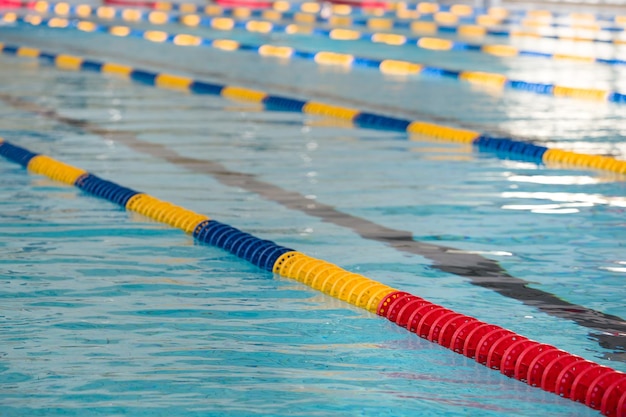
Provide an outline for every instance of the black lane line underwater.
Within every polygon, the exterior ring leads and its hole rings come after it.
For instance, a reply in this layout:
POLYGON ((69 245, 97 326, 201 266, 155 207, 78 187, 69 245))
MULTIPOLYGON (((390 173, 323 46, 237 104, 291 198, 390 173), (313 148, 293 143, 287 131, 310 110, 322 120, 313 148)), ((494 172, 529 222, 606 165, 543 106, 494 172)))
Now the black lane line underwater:
POLYGON ((490 289, 506 297, 512 298, 552 316, 572 321, 591 330, 590 337, 596 340, 604 348, 614 352, 604 356, 610 360, 626 361, 626 322, 621 318, 565 301, 550 293, 529 287, 529 282, 510 275, 495 261, 473 253, 464 252, 450 247, 415 241, 410 232, 386 227, 365 219, 344 213, 332 206, 317 202, 313 203, 297 192, 286 190, 258 179, 253 175, 230 170, 219 162, 182 156, 163 145, 141 141, 134 132, 107 129, 87 121, 63 116, 53 110, 8 94, 0 93, 0 100, 20 110, 27 111, 89 133, 117 141, 134 150, 185 168, 193 172, 210 175, 225 185, 239 188, 258 194, 265 199, 318 218, 326 222, 350 229, 364 238, 384 243, 399 251, 421 256, 433 261, 433 268, 467 278, 474 285, 490 289))

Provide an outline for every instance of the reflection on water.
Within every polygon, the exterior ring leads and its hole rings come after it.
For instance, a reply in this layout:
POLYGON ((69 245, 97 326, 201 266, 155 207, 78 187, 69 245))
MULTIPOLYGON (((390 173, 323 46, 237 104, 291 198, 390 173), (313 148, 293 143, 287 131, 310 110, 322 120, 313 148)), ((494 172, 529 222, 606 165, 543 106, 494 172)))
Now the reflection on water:
MULTIPOLYGON (((586 203, 582 206, 588 207, 594 205, 605 205, 619 207, 626 207, 626 198, 622 197, 612 197, 595 194, 555 192, 512 192, 501 192, 500 197, 508 199, 529 199, 544 200, 568 203, 586 203)), ((558 205, 558 207, 568 207, 565 205, 558 205)))

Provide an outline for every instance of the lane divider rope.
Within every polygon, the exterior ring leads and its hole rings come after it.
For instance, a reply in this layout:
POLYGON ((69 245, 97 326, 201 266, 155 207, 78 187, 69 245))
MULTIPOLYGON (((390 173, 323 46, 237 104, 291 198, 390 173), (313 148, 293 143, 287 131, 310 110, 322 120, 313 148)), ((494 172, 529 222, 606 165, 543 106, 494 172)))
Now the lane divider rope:
MULTIPOLYGON (((327 18, 315 15, 301 15, 295 14, 294 19, 301 23, 324 23, 333 26, 355 26, 366 27, 370 30, 408 30, 415 33, 426 33, 430 34, 441 33, 455 34, 460 36, 469 37, 497 36, 507 38, 526 37, 573 41, 620 44, 626 44, 626 38, 620 36, 626 29, 619 26, 605 26, 585 24, 569 25, 554 23, 548 24, 532 21, 522 21, 517 25, 522 27, 509 29, 503 27, 503 22, 497 23, 481 18, 465 23, 458 23, 458 18, 454 15, 436 15, 435 20, 423 19, 398 20, 391 18, 370 17, 366 18, 338 17, 332 16, 327 18), (593 37, 592 34, 602 34, 602 32, 613 32, 619 36, 602 37, 593 37), (566 33, 545 33, 545 29, 552 29, 552 31, 560 31, 566 33), (567 30, 579 32, 577 33, 567 33, 567 30)), ((290 18, 285 13, 284 18, 290 18)), ((506 26, 513 25, 512 21, 506 26)))
MULTIPOLYGON (((592 56, 519 49, 515 46, 503 44, 481 44, 461 42, 448 39, 423 36, 419 37, 411 37, 395 33, 381 32, 361 32, 356 30, 342 28, 328 29, 311 26, 314 21, 307 23, 280 24, 275 21, 280 19, 275 10, 267 10, 263 11, 239 8, 227 9, 213 5, 205 6, 203 14, 174 14, 163 11, 149 11, 108 6, 93 7, 87 4, 71 5, 63 2, 57 3, 38 0, 34 9, 40 13, 54 13, 61 16, 75 15, 81 17, 97 16, 102 19, 119 19, 130 22, 147 21, 153 24, 179 23, 191 27, 201 26, 222 31, 238 29, 259 33, 281 33, 291 35, 300 35, 319 36, 341 41, 357 40, 394 46, 411 46, 432 51, 466 51, 480 53, 505 58, 520 56, 603 64, 608 65, 626 65, 626 60, 614 58, 603 58, 592 56), (256 15, 265 20, 255 20, 256 15)), ((482 34, 482 29, 471 25, 463 30, 464 34, 474 36, 482 34)), ((420 30, 428 30, 429 22, 414 22, 413 27, 420 30)), ((340 23, 345 17, 337 16, 336 22, 340 23)))
MULTIPOLYGON (((567 28, 575 30, 580 30, 590 32, 622 32, 626 31, 626 27, 617 23, 607 24, 603 24, 594 20, 575 20, 568 22, 561 22, 539 18, 523 18, 521 19, 505 19, 500 22, 501 24, 510 25, 517 25, 526 28, 531 28, 535 29, 540 28, 567 28)), ((470 20, 475 24, 479 24, 478 19, 479 18, 470 20)))
MULTIPOLYGON (((332 16, 326 17, 314 14, 294 13, 286 13, 282 15, 282 19, 291 19, 299 23, 309 24, 318 23, 328 24, 332 26, 354 26, 365 27, 371 30, 408 30, 415 33, 445 33, 468 37, 475 37, 494 36, 507 38, 526 37, 614 44, 626 44, 626 38, 621 36, 626 28, 621 26, 592 24, 588 23, 567 24, 551 22, 547 23, 540 20, 506 20, 500 21, 487 17, 481 16, 475 19, 459 19, 456 15, 448 13, 436 13, 433 18, 402 19, 398 20, 391 17, 358 17, 332 16), (545 33, 546 29, 550 29, 554 33, 545 33), (509 29, 503 26, 519 26, 509 29), (604 38, 593 36, 605 34, 604 38)), ((240 11, 232 11, 225 9, 222 14, 238 17, 245 14, 240 11)), ((257 11, 256 15, 264 15, 257 11)))
MULTIPOLYGON (((327 13, 339 15, 371 15, 382 17, 392 14, 400 18, 415 19, 429 16, 436 20, 439 13, 446 15, 452 14, 461 18, 468 18, 475 17, 477 22, 482 18, 485 25, 493 25, 499 23, 516 16, 518 21, 523 18, 527 18, 537 22, 548 22, 554 19, 570 19, 576 22, 587 23, 599 21, 604 21, 621 25, 626 24, 626 15, 581 13, 582 12, 562 13, 533 9, 527 10, 498 7, 475 7, 465 4, 440 4, 432 2, 421 2, 410 4, 403 2, 385 2, 377 1, 374 7, 353 7, 348 4, 332 3, 324 6, 327 13)), ((197 13, 206 6, 195 3, 160 1, 123 0, 105 0, 105 4, 113 5, 148 8, 156 10, 169 11, 178 11, 184 13, 197 13)), ((284 0, 278 0, 273 2, 261 3, 268 6, 264 9, 283 12, 321 13, 323 7, 320 2, 292 2, 284 0)), ((18 8, 34 8, 40 1, 10 0, 0 0, 0 6, 18 8)), ((248 7, 234 7, 244 9, 248 7)), ((439 18, 446 21, 446 17, 439 18)))
MULTIPOLYGON (((153 7, 157 10, 168 11, 176 11, 187 14, 199 13, 228 16, 239 18, 265 18, 269 20, 292 20, 302 23, 325 23, 342 26, 365 26, 372 30, 409 29, 415 32, 438 32, 457 33, 461 35, 478 36, 490 35, 501 36, 529 36, 529 34, 518 31, 505 31, 494 26, 513 25, 534 29, 541 28, 568 28, 590 32, 624 32, 626 27, 617 25, 601 25, 592 21, 579 19, 569 24, 547 21, 543 18, 531 17, 524 19, 499 19, 490 15, 473 16, 469 14, 463 14, 464 8, 452 7, 450 11, 441 11, 423 15, 416 11, 410 12, 405 9, 398 9, 395 17, 373 12, 374 16, 363 13, 359 16, 355 17, 340 13, 345 5, 332 5, 327 13, 322 13, 322 7, 319 3, 305 4, 300 7, 308 11, 264 9, 245 7, 227 7, 215 4, 206 5, 192 4, 173 4, 169 6, 153 7), (418 21, 425 24, 413 24, 418 21)), ((36 1, 33 8, 40 10, 46 10, 47 1, 36 1)), ((570 39, 564 35, 558 39, 570 39)), ((65 2, 52 3, 54 6, 65 2)), ((611 40, 601 40, 606 43, 611 40)), ((582 37, 580 40, 589 40, 582 37)), ((382 11, 384 9, 372 9, 382 11)))
MULTIPOLYGON (((458 5, 450 8, 446 11, 442 10, 434 13, 421 14, 417 10, 399 9, 392 15, 385 15, 381 14, 375 17, 391 19, 395 21, 409 23, 415 21, 433 22, 444 26, 467 25, 475 25, 489 29, 499 26, 519 26, 525 28, 566 28, 587 31, 588 33, 605 31, 610 32, 621 32, 626 31, 626 16, 597 21, 593 15, 582 13, 573 13, 563 21, 563 17, 555 18, 531 11, 527 15, 502 13, 494 9, 485 14, 474 13, 469 9, 458 5)), ((358 16, 355 24, 362 25, 367 22, 367 17, 358 16)), ((197 6, 195 12, 192 7, 187 9, 189 13, 198 13, 202 11, 202 6, 197 6)), ((296 10, 284 13, 297 14, 296 10)))
POLYGON ((336 265, 246 233, 236 228, 135 190, 117 184, 80 169, 0 139, 0 155, 25 167, 30 171, 78 188, 91 195, 105 199, 128 210, 134 211, 154 220, 179 228, 199 241, 222 249, 263 269, 284 277, 293 279, 316 290, 385 318, 423 338, 476 361, 509 377, 583 404, 608 416, 626 417, 626 374, 569 353, 554 346, 535 341, 509 330, 454 311, 406 292, 398 290, 359 274, 350 272, 336 265))
MULTIPOLYGON (((113 5, 123 7, 138 7, 166 11, 195 12, 205 6, 195 3, 174 2, 162 1, 120 0, 103 0, 104 5, 113 5)), ((292 2, 284 0, 279 0, 270 2, 261 2, 255 1, 248 4, 254 4, 256 9, 274 10, 279 12, 298 11, 309 13, 316 13, 321 11, 322 7, 321 3, 308 1, 304 2, 292 2), (264 5, 268 7, 257 7, 264 5)), ((384 15, 389 10, 384 7, 352 7, 346 4, 329 4, 328 9, 330 13, 344 15, 356 14, 377 15, 384 15)), ((34 0, 30 1, 20 0, 0 0, 0 7, 17 8, 35 8, 39 2, 34 0)), ((253 7, 244 5, 245 1, 239 1, 237 6, 218 6, 221 7, 227 7, 248 9, 253 7)), ((378 2, 370 4, 383 4, 378 2)))
MULTIPOLYGON (((382 7, 375 12, 383 13, 387 10, 394 12, 399 16, 404 13, 418 13, 422 15, 429 15, 433 17, 439 13, 447 13, 462 17, 481 16, 499 21, 511 17, 547 20, 558 19, 569 19, 574 21, 585 22, 604 21, 624 25, 626 22, 626 16, 613 13, 566 12, 559 12, 542 9, 525 9, 496 6, 488 7, 474 7, 464 3, 448 4, 442 4, 438 2, 419 2, 415 3, 399 2, 388 2, 385 7, 382 7)), ((350 14, 350 9, 346 9, 341 11, 344 14, 350 14)), ((386 4, 383 0, 382 4, 386 4)))
POLYGON ((495 137, 474 131, 435 124, 417 120, 410 120, 362 111, 352 108, 337 106, 315 101, 307 101, 281 96, 237 86, 230 86, 197 80, 187 77, 134 68, 130 66, 109 62, 103 62, 70 55, 46 52, 34 48, 0 44, 0 52, 9 55, 38 59, 44 63, 51 64, 61 69, 92 71, 124 77, 134 81, 166 89, 181 90, 196 94, 218 95, 234 101, 252 102, 262 104, 269 110, 274 110, 304 113, 349 121, 358 127, 385 130, 425 136, 451 142, 471 144, 479 151, 489 153, 503 159, 513 159, 542 164, 600 170, 611 172, 622 175, 626 174, 626 161, 609 156, 591 155, 547 147, 504 137, 495 137))
POLYGON ((439 12, 446 12, 466 17, 478 15, 488 16, 495 19, 503 19, 513 17, 547 20, 558 19, 570 19, 576 21, 588 22, 595 21, 604 21, 618 24, 622 24, 626 23, 626 16, 613 13, 564 12, 559 12, 542 9, 520 9, 496 6, 487 8, 481 7, 474 7, 464 4, 456 4, 450 5, 434 3, 424 2, 409 4, 405 2, 398 2, 395 6, 396 11, 418 12, 424 14, 433 15, 439 12))
MULTIPOLYGON (((603 21, 619 24, 626 24, 626 16, 611 14, 597 14, 576 12, 568 13, 561 13, 538 9, 525 10, 500 7, 473 7, 463 3, 449 5, 432 2, 421 2, 410 4, 403 2, 375 2, 385 7, 353 7, 348 4, 332 3, 325 7, 326 12, 339 15, 368 15, 385 16, 393 13, 398 17, 416 18, 420 16, 431 16, 435 18, 438 13, 448 13, 464 18, 475 16, 489 18, 491 22, 494 18, 498 22, 506 18, 526 18, 538 20, 569 19, 582 22, 603 21)), ((269 3, 268 9, 284 12, 293 11, 299 11, 307 13, 321 13, 324 6, 319 2, 292 2, 279 0, 269 3)), ((155 2, 142 2, 143 7, 149 7, 157 10, 195 13, 205 6, 192 3, 178 3, 166 1, 159 1, 155 2)), ((134 0, 129 0, 126 5, 132 6, 134 0)))
POLYGON ((552 84, 510 79, 501 74, 488 72, 456 70, 426 65, 418 62, 360 57, 348 54, 325 51, 305 51, 286 46, 245 44, 231 39, 211 39, 189 34, 174 34, 161 31, 145 30, 118 25, 114 26, 100 25, 90 21, 60 18, 45 19, 37 15, 28 15, 20 17, 10 12, 0 16, 6 22, 22 22, 35 26, 44 25, 53 28, 70 28, 88 32, 98 32, 120 37, 134 37, 158 43, 166 42, 181 46, 198 46, 209 47, 225 51, 246 51, 265 56, 286 59, 295 58, 309 60, 324 66, 332 65, 346 68, 359 67, 370 69, 378 69, 381 73, 399 76, 420 75, 435 78, 450 78, 491 88, 508 89, 562 97, 589 100, 606 101, 616 103, 626 103, 626 94, 602 89, 574 87, 552 84))
MULTIPOLYGON (((615 25, 604 25, 586 22, 569 24, 553 22, 547 22, 537 19, 512 19, 500 20, 487 16, 479 16, 475 18, 462 18, 455 14, 447 12, 439 12, 432 15, 404 14, 397 18, 393 17, 370 16, 358 17, 339 15, 324 15, 317 13, 312 13, 288 11, 280 12, 273 10, 262 10, 238 7, 234 8, 224 7, 216 5, 183 8, 181 13, 190 14, 205 14, 211 16, 222 16, 233 17, 238 19, 259 18, 276 21, 281 20, 288 20, 303 24, 311 24, 320 23, 335 26, 356 26, 365 27, 371 30, 408 30, 415 33, 426 33, 433 34, 439 32, 471 37, 484 36, 513 37, 527 37, 621 44, 626 43, 625 37, 596 38, 589 36, 594 33, 610 32, 616 34, 626 31, 626 27, 615 25), (568 33, 554 34, 542 33, 546 29, 560 30, 567 29, 581 32, 574 35, 568 33), (522 28, 507 29, 502 26, 517 26, 522 28)), ((46 10, 45 1, 40 1, 35 9, 46 10)))

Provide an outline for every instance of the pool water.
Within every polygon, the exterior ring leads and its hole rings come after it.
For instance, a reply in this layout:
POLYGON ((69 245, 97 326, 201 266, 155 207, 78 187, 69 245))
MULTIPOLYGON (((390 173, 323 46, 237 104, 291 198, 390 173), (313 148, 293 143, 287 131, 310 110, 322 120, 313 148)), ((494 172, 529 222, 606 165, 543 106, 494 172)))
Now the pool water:
MULTIPOLYGON (((406 253, 359 235, 359 226, 341 226, 344 215, 412 233, 414 240, 481 254, 530 286, 586 308, 624 318, 625 179, 601 172, 549 168, 478 153, 467 147, 394 133, 352 128, 340 122, 299 114, 265 111, 257 105, 162 90, 95 73, 60 71, 28 59, 0 56, 0 135, 9 141, 279 243, 397 288, 625 372, 624 346, 599 344, 598 332, 471 283, 467 277, 441 271, 429 258, 406 253), (286 205, 257 185, 266 184, 291 193, 292 205, 286 205), (337 213, 321 220, 306 211, 318 203, 332 206, 337 213)), ((421 339, 394 324, 290 280, 273 275, 215 248, 195 243, 190 236, 43 177, 30 174, 16 164, 0 160, 0 246, 0 319, 0 408, 4 416, 129 415, 137 416, 282 415, 495 415, 598 415, 584 406, 510 379, 469 359, 421 339)), ((626 157, 623 105, 554 98, 527 93, 485 91, 452 80, 387 78, 375 71, 327 69, 305 61, 278 62, 247 53, 157 45, 138 40, 19 25, 0 27, 0 41, 167 71, 307 99, 312 99, 484 131, 509 133, 565 149, 626 157)), ((410 49, 232 32, 228 37, 371 54, 428 60, 432 64, 505 72, 512 78, 547 77, 546 82, 589 81, 623 91, 623 69, 526 58, 501 60, 462 53, 427 53, 410 49)), ((202 29, 203 36, 225 35, 202 29)))

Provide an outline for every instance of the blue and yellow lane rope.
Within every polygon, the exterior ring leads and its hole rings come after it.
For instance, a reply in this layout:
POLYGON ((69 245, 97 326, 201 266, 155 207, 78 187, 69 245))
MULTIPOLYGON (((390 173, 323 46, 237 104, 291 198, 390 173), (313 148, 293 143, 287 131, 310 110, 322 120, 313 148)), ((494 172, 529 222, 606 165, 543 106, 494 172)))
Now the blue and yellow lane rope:
MULTIPOLYGON (((484 22, 491 24, 501 23, 505 19, 513 17, 537 20, 544 20, 557 18, 564 19, 569 19, 580 22, 586 22, 605 21, 620 24, 626 24, 626 15, 600 15, 576 12, 568 13, 558 13, 545 10, 526 10, 497 7, 473 7, 463 3, 449 5, 432 2, 421 2, 410 4, 403 2, 389 2, 386 7, 355 7, 345 4, 330 4, 328 10, 331 14, 340 15, 371 15, 380 16, 395 15, 399 18, 416 19, 422 17, 431 17, 436 20, 438 13, 450 14, 463 18, 484 18, 484 22)), ((305 1, 301 3, 282 0, 273 1, 269 10, 284 12, 320 13, 322 9, 321 3, 305 1)), ((195 3, 183 3, 164 1, 157 1, 152 3, 152 8, 165 11, 176 11, 184 13, 199 13, 206 6, 195 3)), ((245 7, 233 7, 233 9, 245 9, 245 7)))
MULTIPOLYGON (((533 29, 550 27, 555 28, 565 27, 592 32, 608 31, 614 33, 626 31, 626 27, 617 25, 603 26, 596 23, 574 23, 569 25, 544 21, 539 19, 501 20, 488 15, 482 15, 475 18, 464 18, 452 12, 439 12, 423 17, 418 14, 405 13, 401 18, 375 16, 358 17, 333 14, 329 16, 322 16, 315 12, 316 8, 309 7, 310 12, 280 11, 273 9, 254 9, 242 7, 223 7, 214 4, 203 6, 192 4, 177 4, 172 7, 156 7, 160 12, 177 11, 183 14, 201 14, 212 16, 232 17, 238 19, 263 19, 271 21, 290 20, 300 24, 310 25, 321 22, 333 26, 363 26, 373 31, 397 29, 432 34, 439 32, 449 33, 467 37, 485 36, 528 37, 598 42, 620 44, 626 44, 626 38, 613 38, 609 39, 564 35, 550 35, 526 30, 514 29, 510 30, 499 27, 503 24, 516 24, 533 29)), ((35 2, 33 9, 41 13, 52 12, 63 14, 68 14, 73 10, 85 11, 93 7, 88 5, 70 5, 64 2, 50 2, 42 0, 35 2)), ((95 9, 101 10, 102 18, 111 14, 107 9, 130 10, 108 6, 102 6, 95 9)), ((362 38, 368 38, 365 33, 362 38)))
MULTIPOLYGON (((455 34, 468 37, 484 36, 517 37, 531 37, 568 40, 588 41, 605 43, 626 44, 626 38, 613 38, 609 39, 566 35, 551 35, 519 29, 503 29, 502 24, 517 24, 525 28, 533 29, 542 28, 568 28, 587 31, 587 33, 604 31, 616 33, 626 31, 625 27, 612 25, 608 26, 586 23, 565 24, 545 22, 538 20, 527 19, 518 21, 512 20, 506 20, 500 21, 488 16, 481 16, 471 19, 461 19, 458 15, 447 12, 440 12, 422 19, 419 15, 398 19, 391 17, 358 17, 338 15, 323 16, 319 14, 299 12, 279 12, 275 10, 258 10, 242 8, 226 8, 215 5, 209 5, 194 12, 190 11, 184 14, 204 14, 210 16, 221 16, 241 19, 258 18, 272 21, 287 20, 310 25, 318 23, 336 26, 350 27, 354 26, 365 27, 372 31, 389 30, 409 30, 416 33, 424 33, 433 34, 439 32, 455 34)), ((46 11, 42 0, 39 11, 46 11)))
MULTIPOLYGON (((223 223, 139 191, 131 189, 101 178, 84 170, 56 160, 47 156, 35 153, 0 138, 0 155, 23 166, 32 172, 78 188, 87 193, 107 200, 128 210, 136 212, 154 220, 182 230, 201 242, 221 248, 265 270, 280 273, 281 268, 288 258, 291 267, 298 260, 298 270, 293 275, 283 268, 281 275, 288 277, 301 277, 299 281, 349 303, 376 313, 381 300, 395 289, 357 274, 349 272, 332 264, 308 256, 268 240, 263 240, 223 223)), ((68 57, 60 57, 61 62, 68 57)))
POLYGON ((313 15, 309 18, 295 14, 294 20, 301 23, 324 23, 333 26, 356 26, 365 27, 371 30, 409 30, 415 33, 427 34, 444 33, 453 34, 466 37, 476 37, 491 36, 515 38, 520 37, 527 37, 574 41, 616 44, 626 44, 626 38, 618 36, 604 37, 595 37, 591 34, 605 32, 618 33, 626 31, 626 28, 615 26, 605 27, 598 25, 581 24, 577 25, 567 25, 555 23, 543 25, 532 21, 521 21, 521 28, 508 29, 498 25, 494 27, 495 23, 489 24, 485 18, 466 23, 452 23, 458 20, 454 15, 445 15, 450 17, 445 18, 441 17, 434 21, 426 20, 397 20, 390 18, 371 17, 361 18, 338 16, 332 16, 328 18, 313 15), (542 28, 562 29, 566 28, 583 32, 582 34, 548 34, 536 30, 542 28))
MULTIPOLYGON (((538 34, 519 30, 508 30, 492 26, 511 25, 517 25, 528 28, 546 27, 579 29, 591 32, 599 32, 603 31, 616 32, 626 31, 625 27, 617 25, 602 25, 591 22, 576 22, 569 24, 550 22, 535 18, 519 19, 498 19, 488 15, 481 15, 476 17, 468 18, 458 12, 438 12, 422 16, 418 13, 398 13, 399 17, 369 16, 348 16, 334 13, 331 7, 329 16, 322 16, 319 12, 321 6, 317 3, 310 5, 305 4, 301 6, 308 12, 290 10, 280 11, 273 9, 254 9, 243 7, 224 7, 213 4, 205 6, 193 4, 177 4, 170 7, 154 7, 158 10, 167 11, 177 11, 184 14, 205 14, 211 16, 219 16, 232 17, 240 19, 257 18, 275 21, 282 20, 289 20, 304 24, 322 23, 334 26, 362 26, 372 30, 383 30, 400 29, 423 33, 434 33, 438 32, 455 33, 464 36, 536 36, 561 39, 594 40, 587 38, 575 38, 564 36, 555 36, 538 34)), ((64 9, 63 2, 49 2, 41 0, 35 3, 34 9, 43 13, 55 9, 57 5, 61 3, 60 9, 64 9)), ((626 43, 624 39, 598 39, 597 42, 616 43, 626 43)), ((336 10, 340 11, 342 5, 335 5, 336 10)))
POLYGON ((552 149, 531 143, 503 137, 495 137, 475 131, 446 126, 417 120, 410 120, 362 111, 354 108, 333 105, 311 100, 307 101, 271 94, 238 86, 231 86, 203 81, 177 75, 146 70, 120 64, 87 59, 78 56, 46 52, 33 48, 0 44, 0 52, 9 55, 38 59, 62 69, 91 71, 122 76, 134 81, 162 88, 185 91, 196 94, 217 95, 233 101, 253 102, 261 104, 270 110, 297 112, 349 121, 354 125, 360 127, 407 133, 411 135, 420 135, 451 142, 472 145, 479 151, 491 153, 503 159, 519 159, 533 163, 601 170, 622 175, 626 174, 626 162, 609 156, 591 155, 557 149, 552 149))
MULTIPOLYGON (((601 58, 597 57, 527 50, 504 44, 477 44, 427 36, 413 37, 387 32, 361 32, 353 29, 339 28, 329 29, 312 26, 315 16, 309 14, 309 22, 287 24, 277 23, 282 14, 274 10, 254 10, 242 8, 226 9, 213 5, 206 6, 201 14, 174 14, 163 11, 153 11, 105 6, 94 7, 85 4, 73 5, 63 2, 56 3, 38 0, 34 8, 38 13, 54 13, 60 16, 97 17, 103 19, 119 19, 130 22, 147 21, 154 24, 178 23, 192 27, 200 26, 223 31, 238 29, 251 32, 268 33, 281 33, 291 35, 306 35, 326 37, 335 40, 358 40, 394 46, 410 45, 421 49, 433 51, 466 51, 480 53, 505 58, 520 56, 603 64, 608 65, 626 65, 626 60, 601 58), (262 19, 255 19, 257 15, 262 19)), ((472 36, 484 34, 484 28, 474 25, 468 25, 458 34, 472 36)), ((410 23, 415 30, 427 31, 432 26, 432 22, 417 22, 410 23)), ((346 16, 335 16, 332 22, 340 24, 346 16)))
MULTIPOLYGON (((620 92, 601 89, 573 87, 551 83, 542 83, 511 79, 501 74, 481 71, 465 71, 425 65, 417 62, 387 59, 377 59, 327 51, 299 50, 291 47, 266 44, 259 45, 242 43, 228 39, 210 39, 188 34, 174 34, 160 31, 136 29, 126 26, 117 25, 113 26, 102 25, 89 21, 60 18, 43 18, 38 15, 27 15, 21 18, 14 13, 0 14, 0 19, 9 22, 23 22, 33 25, 43 25, 55 28, 75 28, 82 31, 107 33, 119 37, 134 37, 158 43, 166 42, 181 46, 196 46, 209 47, 226 51, 245 51, 282 59, 303 59, 312 61, 319 65, 328 66, 340 66, 345 68, 358 67, 378 70, 384 74, 405 76, 418 75, 434 78, 450 78, 491 88, 508 89, 569 98, 604 101, 616 103, 626 103, 626 94, 620 92)), ((251 29, 252 20, 247 26, 251 29)), ((265 30, 260 26, 259 31, 265 30)))
MULTIPOLYGON (((263 10, 270 10, 280 12, 290 12, 319 13, 323 7, 321 2, 313 1, 295 2, 283 0, 278 0, 271 3, 271 7, 263 10)), ((384 15, 395 9, 394 3, 389 3, 389 7, 384 8, 376 7, 355 7, 345 4, 329 4, 327 8, 330 13, 340 15, 358 15, 362 14, 367 15, 384 15)), ((206 6, 195 3, 182 3, 166 1, 156 1, 153 5, 154 10, 171 11, 175 11, 183 13, 197 13, 206 6)), ((246 7, 231 7, 234 9, 250 9, 246 7)))
MULTIPOLYGON (((508 13, 506 9, 500 9, 494 8, 488 11, 474 12, 471 7, 464 5, 455 5, 451 7, 443 7, 439 11, 424 14, 416 10, 398 8, 393 16, 377 16, 384 17, 408 24, 412 21, 423 20, 447 26, 452 26, 461 24, 470 25, 476 25, 489 28, 496 26, 516 26, 532 28, 542 27, 579 29, 594 32, 606 31, 611 32, 621 32, 625 31, 626 16, 612 17, 608 20, 604 19, 597 20, 594 15, 583 13, 573 13, 568 15, 556 16, 547 15, 543 12, 537 13, 530 12, 526 14, 522 13, 508 13)), ((357 16, 353 22, 357 25, 367 25, 368 20, 367 16, 357 16)), ((188 13, 199 13, 203 11, 198 6, 194 12, 191 8, 188 13)), ((284 13, 295 14, 300 12, 294 11, 284 13)), ((497 36, 501 33, 493 33, 497 36)), ((403 28, 407 26, 397 26, 403 28)))
MULTIPOLYGON (((242 10, 246 14, 252 8, 244 6, 220 6, 216 4, 212 4, 208 6, 196 3, 173 2, 163 1, 153 1, 144 2, 141 1, 137 2, 128 2, 128 5, 120 7, 138 7, 170 12, 191 13, 198 13, 206 7, 219 7, 242 10)), ((270 8, 254 9, 251 10, 267 11, 283 13, 288 12, 319 13, 322 9, 322 4, 316 1, 294 2, 282 0, 278 0, 270 3, 270 8)), ((361 7, 355 8, 345 4, 329 4, 326 9, 329 13, 339 15, 370 15, 381 16, 386 14, 394 8, 361 7)), ((67 3, 63 1, 56 2, 43 0, 39 1, 15 0, 15 7, 32 8, 41 7, 44 3, 55 5, 58 3, 67 3)))
MULTIPOLYGON (((626 44, 626 38, 614 37, 609 39, 605 38, 595 38, 588 35, 595 32, 608 32, 617 33, 626 31, 625 27, 613 25, 602 25, 595 23, 576 23, 568 24, 529 19, 517 20, 500 20, 487 16, 479 16, 471 19, 461 18, 455 14, 447 12, 440 12, 422 18, 419 14, 414 15, 406 14, 401 18, 373 16, 360 17, 337 15, 323 16, 319 14, 300 12, 279 12, 275 10, 260 10, 241 8, 226 8, 216 5, 209 5, 202 8, 198 7, 189 8, 185 14, 202 14, 212 16, 232 17, 238 19, 260 18, 272 21, 287 20, 302 24, 327 24, 331 26, 350 27, 354 26, 365 27, 372 31, 387 30, 407 30, 417 33, 424 33, 433 34, 438 32, 454 34, 469 37, 484 36, 515 37, 530 37, 621 44, 626 44), (546 34, 530 30, 538 28, 569 28, 573 30, 585 31, 586 36, 556 35, 546 34), (520 26, 526 29, 506 29, 501 26, 506 24, 520 26)), ((46 11, 43 0, 37 10, 46 11)))
POLYGON ((313 289, 350 304, 386 318, 420 337, 459 353, 507 376, 581 403, 608 416, 626 416, 626 374, 584 359, 553 346, 529 339, 512 331, 454 311, 403 291, 399 291, 387 285, 268 240, 264 240, 231 226, 144 193, 131 189, 101 178, 84 170, 64 163, 7 142, 0 138, 0 155, 23 166, 30 171, 78 188, 87 193, 107 200, 121 207, 182 230, 200 242, 220 248, 263 269, 283 277, 293 279, 313 289), (570 384, 563 382, 562 367, 555 367, 556 362, 566 356, 570 364, 583 364, 595 373, 583 383, 576 373, 570 369, 570 384), (519 344, 515 354, 512 349, 519 344))
POLYGON ((588 22, 603 21, 622 25, 626 23, 626 15, 622 15, 613 13, 601 13, 597 14, 585 12, 559 12, 542 9, 519 9, 495 6, 487 8, 481 7, 475 7, 465 4, 454 4, 450 5, 431 2, 421 2, 410 4, 403 2, 398 2, 389 10, 393 10, 399 14, 405 12, 416 12, 422 15, 429 15, 433 16, 438 13, 451 13, 460 17, 484 16, 499 21, 512 17, 521 18, 526 18, 538 20, 565 19, 569 19, 580 22, 588 22))
MULTIPOLYGON (((424 17, 445 22, 450 20, 450 14, 462 19, 475 18, 472 22, 482 25, 494 25, 505 23, 507 18, 513 22, 518 22, 523 18, 527 18, 531 22, 544 22, 549 19, 560 18, 571 19, 578 22, 587 23, 599 21, 604 21, 620 25, 626 24, 626 15, 598 15, 577 12, 569 13, 556 13, 545 10, 519 10, 500 7, 491 7, 487 9, 480 7, 475 7, 465 4, 455 4, 449 5, 432 2, 421 2, 410 4, 403 2, 390 2, 385 8, 369 8, 355 7, 345 4, 331 4, 328 10, 331 14, 340 16, 359 15, 373 15, 379 17, 386 17, 392 14, 401 19, 417 19, 424 17), (510 19, 513 15, 518 18, 516 20, 510 19)), ((282 0, 273 1, 269 9, 254 11, 260 13, 267 12, 267 16, 275 16, 274 12, 287 13, 304 13, 313 14, 321 12, 322 6, 320 2, 293 2, 282 0)), ((201 13, 206 7, 217 8, 222 6, 212 5, 206 6, 194 3, 183 3, 164 1, 151 2, 151 8, 156 10, 186 13, 201 13)), ((250 14, 249 8, 243 7, 231 7, 235 12, 245 15, 250 14)))
MULTIPOLYGON (((283 19, 292 19, 300 23, 322 23, 334 26, 354 26, 365 27, 371 30, 408 30, 412 32, 433 34, 438 33, 448 33, 468 37, 487 36, 510 37, 527 37, 615 44, 626 44, 626 38, 620 36, 626 29, 625 27, 613 25, 602 25, 595 23, 573 23, 569 24, 529 19, 517 20, 500 20, 485 16, 481 16, 471 19, 463 19, 453 14, 440 12, 428 18, 406 19, 395 19, 391 17, 357 17, 337 16, 323 17, 318 15, 298 13, 283 13, 283 19), (536 29, 569 29, 579 32, 578 34, 552 34, 542 33, 536 29), (593 37, 603 32, 619 36, 601 37, 593 37), (518 26, 514 28, 506 28, 505 26, 518 26)), ((224 15, 238 16, 225 9, 224 15)))
MULTIPOLYGON (((615 32, 617 33, 626 31, 626 27, 616 23, 614 24, 605 24, 594 21, 572 21, 568 23, 534 18, 524 18, 522 19, 506 19, 501 21, 500 24, 511 25, 516 25, 525 28, 543 28, 566 29, 579 30, 592 33, 595 32, 615 32)), ((478 19, 474 19, 470 21, 479 24, 478 19)), ((619 41, 613 43, 625 43, 625 40, 619 41)), ((606 39, 607 44, 611 42, 606 39)))

